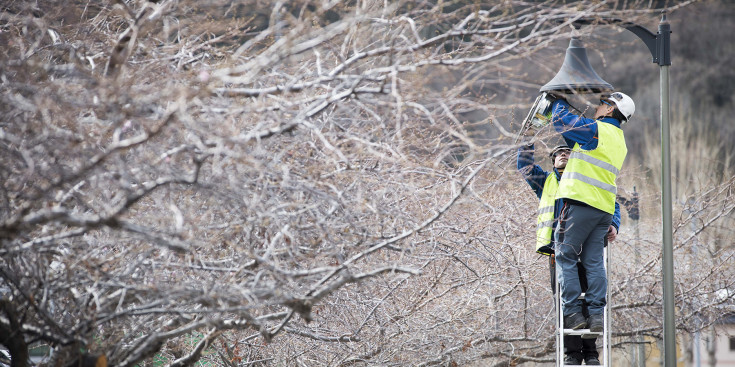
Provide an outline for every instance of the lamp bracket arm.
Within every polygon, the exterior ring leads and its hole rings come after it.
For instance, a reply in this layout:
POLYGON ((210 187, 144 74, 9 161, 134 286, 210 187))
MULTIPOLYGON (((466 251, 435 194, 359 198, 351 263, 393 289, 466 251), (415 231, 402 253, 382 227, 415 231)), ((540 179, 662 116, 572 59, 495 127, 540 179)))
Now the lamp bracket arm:
POLYGON ((645 43, 652 56, 652 62, 656 63, 660 66, 671 66, 670 41, 671 27, 667 19, 665 10, 659 25, 657 34, 655 34, 644 27, 631 22, 627 22, 617 18, 600 18, 596 19, 590 18, 583 18, 575 20, 573 24, 577 27, 584 25, 597 24, 604 24, 615 25, 626 29, 634 34, 645 43))
POLYGON ((643 41, 649 50, 652 56, 652 62, 657 63, 659 62, 658 48, 657 41, 657 36, 647 29, 639 25, 631 23, 620 24, 622 27, 633 33, 640 39, 643 41))

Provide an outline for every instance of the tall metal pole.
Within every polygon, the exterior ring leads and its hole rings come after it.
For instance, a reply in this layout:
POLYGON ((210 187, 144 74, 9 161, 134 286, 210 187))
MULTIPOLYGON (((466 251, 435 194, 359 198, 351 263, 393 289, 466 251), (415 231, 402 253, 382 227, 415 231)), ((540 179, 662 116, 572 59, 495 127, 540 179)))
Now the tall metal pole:
POLYGON ((664 314, 664 357, 667 362, 665 366, 676 366, 675 320, 674 297, 674 281, 672 225, 672 201, 671 178, 670 137, 669 112, 669 66, 661 66, 660 70, 661 86, 661 106, 662 182, 662 205, 663 247, 663 292, 664 314))
POLYGON ((652 55, 653 61, 660 66, 660 110, 661 130, 662 198, 662 257, 664 322, 663 327, 663 359, 665 367, 676 367, 676 343, 674 291, 672 205, 670 146, 669 101, 669 68, 671 64, 670 49, 670 37, 671 29, 664 12, 658 28, 658 33, 655 35, 643 27, 632 23, 623 23, 623 27, 635 34, 645 43, 652 55))
POLYGON ((659 45, 660 84, 661 134, 662 188, 662 205, 663 249, 662 266, 663 270, 664 336, 664 358, 666 367, 676 367, 676 342, 674 288, 672 209, 671 170, 669 107, 670 107, 669 94, 670 36, 671 30, 665 14, 659 24, 658 35, 661 39, 659 45))

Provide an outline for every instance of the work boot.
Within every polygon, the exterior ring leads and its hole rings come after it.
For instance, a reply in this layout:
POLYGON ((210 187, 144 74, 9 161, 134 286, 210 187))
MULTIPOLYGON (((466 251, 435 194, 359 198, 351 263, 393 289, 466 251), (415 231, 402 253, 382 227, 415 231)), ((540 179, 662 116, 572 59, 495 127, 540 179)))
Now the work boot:
POLYGON ((569 355, 567 355, 564 360, 564 365, 582 365, 582 360, 574 357, 575 356, 569 355))
POLYGON ((584 359, 584 363, 587 365, 601 365, 601 364, 598 358, 594 356, 586 356, 584 359))
POLYGON ((564 327, 568 329, 578 330, 587 327, 587 322, 582 314, 582 313, 577 312, 564 317, 564 327))
POLYGON ((594 315, 590 315, 587 323, 591 332, 603 332, 604 324, 603 315, 601 314, 598 314, 594 315))

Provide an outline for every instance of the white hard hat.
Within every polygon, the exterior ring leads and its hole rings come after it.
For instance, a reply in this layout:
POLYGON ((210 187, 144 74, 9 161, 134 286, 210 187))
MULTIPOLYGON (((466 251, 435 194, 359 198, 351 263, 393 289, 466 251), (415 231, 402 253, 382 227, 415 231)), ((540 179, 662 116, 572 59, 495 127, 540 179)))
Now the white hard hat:
POLYGON ((633 100, 627 95, 623 93, 619 92, 615 92, 611 94, 609 99, 614 103, 625 119, 623 123, 628 121, 631 118, 635 111, 635 104, 633 100))

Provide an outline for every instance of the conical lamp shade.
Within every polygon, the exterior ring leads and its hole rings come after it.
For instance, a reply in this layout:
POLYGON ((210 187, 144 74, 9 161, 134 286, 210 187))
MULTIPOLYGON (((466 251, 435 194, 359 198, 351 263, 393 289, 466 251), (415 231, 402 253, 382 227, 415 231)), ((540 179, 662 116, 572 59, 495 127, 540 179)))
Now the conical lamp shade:
POLYGON ((593 69, 589 62, 586 51, 580 40, 573 36, 566 51, 565 59, 561 68, 554 78, 540 89, 541 92, 547 92, 554 91, 562 93, 597 93, 614 90, 612 85, 601 79, 593 69))

